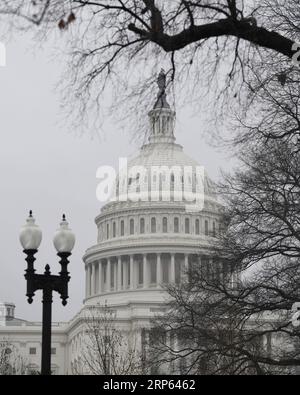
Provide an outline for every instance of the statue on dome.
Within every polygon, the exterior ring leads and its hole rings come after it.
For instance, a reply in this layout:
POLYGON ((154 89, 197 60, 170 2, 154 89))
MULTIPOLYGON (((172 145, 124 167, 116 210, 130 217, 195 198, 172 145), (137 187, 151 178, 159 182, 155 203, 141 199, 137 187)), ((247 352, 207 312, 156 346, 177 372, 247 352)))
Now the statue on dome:
POLYGON ((170 107, 167 101, 166 92, 166 73, 164 69, 161 69, 157 79, 157 84, 159 88, 159 91, 157 96, 157 100, 155 105, 154 108, 170 108, 170 107))
POLYGON ((166 90, 166 74, 164 69, 161 69, 161 70, 158 76, 157 83, 158 86, 160 90, 159 94, 164 94, 166 90))

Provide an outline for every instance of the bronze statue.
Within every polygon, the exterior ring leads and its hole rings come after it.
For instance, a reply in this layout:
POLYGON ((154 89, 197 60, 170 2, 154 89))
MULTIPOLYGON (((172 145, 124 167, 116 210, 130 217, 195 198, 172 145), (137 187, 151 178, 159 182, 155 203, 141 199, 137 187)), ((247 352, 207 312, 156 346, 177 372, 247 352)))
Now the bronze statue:
POLYGON ((167 101, 166 92, 166 74, 164 69, 161 69, 157 79, 157 84, 159 88, 159 91, 157 96, 157 100, 155 105, 154 108, 170 108, 170 107, 167 101))

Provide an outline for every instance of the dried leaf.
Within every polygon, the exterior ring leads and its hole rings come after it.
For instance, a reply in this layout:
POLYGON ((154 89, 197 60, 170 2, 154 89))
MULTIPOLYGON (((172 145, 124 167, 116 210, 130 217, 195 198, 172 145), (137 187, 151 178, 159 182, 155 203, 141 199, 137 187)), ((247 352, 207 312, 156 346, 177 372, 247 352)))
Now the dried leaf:
POLYGON ((67 25, 65 21, 62 19, 61 19, 58 24, 59 29, 61 30, 65 29, 67 25))
POLYGON ((76 18, 75 14, 74 14, 72 11, 68 17, 67 22, 68 24, 74 22, 76 18))

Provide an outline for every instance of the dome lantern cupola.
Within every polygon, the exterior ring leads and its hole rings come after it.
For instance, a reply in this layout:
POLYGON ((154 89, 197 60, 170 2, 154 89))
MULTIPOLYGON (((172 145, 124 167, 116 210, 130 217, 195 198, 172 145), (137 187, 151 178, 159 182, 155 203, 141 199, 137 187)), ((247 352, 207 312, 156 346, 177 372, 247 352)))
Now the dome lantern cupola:
POLYGON ((152 110, 148 114, 150 119, 151 131, 149 139, 149 143, 174 143, 175 141, 174 133, 175 121, 175 112, 171 110, 169 103, 167 102, 166 89, 166 75, 163 68, 158 76, 157 82, 159 90, 155 104, 152 110))

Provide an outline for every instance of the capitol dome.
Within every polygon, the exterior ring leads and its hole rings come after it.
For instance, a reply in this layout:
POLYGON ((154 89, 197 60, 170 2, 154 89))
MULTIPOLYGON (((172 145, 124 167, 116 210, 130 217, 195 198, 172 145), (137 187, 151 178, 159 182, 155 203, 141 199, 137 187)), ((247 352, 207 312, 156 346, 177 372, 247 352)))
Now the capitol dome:
POLYGON ((86 274, 86 287, 85 304, 101 303, 116 307, 121 317, 146 317, 165 302, 166 295, 164 284, 179 284, 186 279, 187 269, 192 262, 200 259, 202 265, 211 265, 211 260, 209 252, 220 230, 220 211, 221 207, 216 198, 213 185, 202 166, 185 154, 181 145, 176 143, 174 134, 175 116, 167 101, 164 81, 165 75, 161 72, 158 83, 160 89, 154 107, 149 113, 150 131, 148 143, 142 146, 138 154, 128 162, 117 177, 113 195, 108 203, 103 206, 95 221, 98 229, 97 243, 86 251, 84 258, 86 274))
MULTIPOLYGON (((183 150, 182 146, 174 142, 170 143, 161 141, 159 137, 154 141, 142 146, 138 155, 128 162, 128 169, 143 167, 146 169, 146 176, 151 176, 151 173, 155 173, 152 169, 156 167, 162 171, 158 172, 162 175, 160 189, 164 190, 164 184, 168 183, 167 177, 164 177, 163 166, 166 174, 169 171, 172 178, 171 170, 178 168, 182 182, 186 168, 186 175, 188 178, 191 174, 194 177, 190 177, 190 183, 194 188, 194 192, 196 187, 195 183, 196 169, 203 171, 204 193, 207 197, 215 198, 214 186, 201 165, 195 160, 189 157, 183 150)), ((170 179, 170 183, 172 183, 172 179, 170 179)), ((150 112, 150 118, 152 115, 150 112)), ((151 135, 149 139, 151 141, 151 135)))

